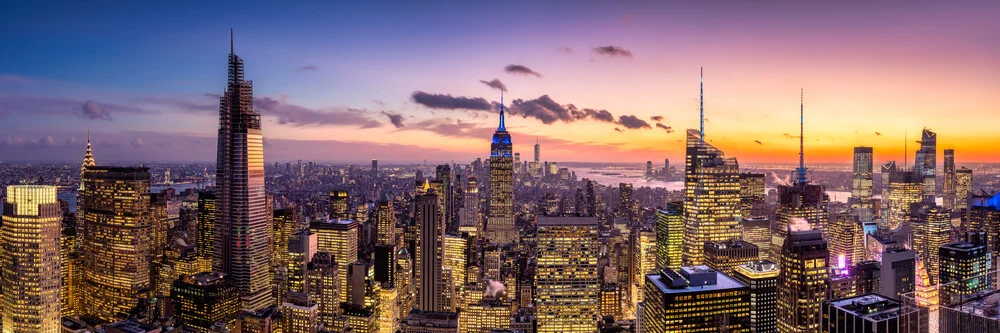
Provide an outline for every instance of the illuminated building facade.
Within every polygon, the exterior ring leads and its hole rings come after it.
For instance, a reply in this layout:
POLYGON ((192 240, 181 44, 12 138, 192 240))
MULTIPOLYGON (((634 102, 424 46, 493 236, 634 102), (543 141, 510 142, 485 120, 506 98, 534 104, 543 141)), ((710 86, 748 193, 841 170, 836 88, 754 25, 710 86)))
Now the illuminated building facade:
POLYGON ((459 324, 459 331, 470 333, 490 333, 491 330, 500 329, 509 329, 511 325, 511 315, 512 317, 511 305, 496 299, 485 299, 478 303, 469 305, 460 313, 459 324))
MULTIPOLYGON (((352 263, 358 260, 358 251, 359 229, 360 225, 357 221, 349 220, 336 220, 322 221, 323 220, 310 223, 310 230, 317 235, 318 249, 320 251, 331 253, 334 257, 334 262, 347 264, 352 263)), ((347 302, 347 281, 341 278, 340 298, 340 302, 347 302)))
POLYGON ((791 231, 782 248, 780 269, 778 277, 778 294, 777 323, 779 332, 814 332, 819 330, 821 320, 820 305, 826 298, 828 291, 828 273, 829 266, 827 260, 828 254, 827 243, 823 238, 821 231, 816 229, 805 231, 791 231))
POLYGON ((924 202, 911 205, 911 219, 910 224, 913 230, 912 247, 917 253, 917 258, 925 271, 920 272, 921 276, 927 276, 929 279, 923 285, 930 286, 938 284, 939 258, 937 249, 950 242, 951 226, 951 211, 943 207, 924 202))
POLYGON ((740 214, 742 218, 759 217, 766 216, 766 209, 762 209, 765 201, 765 175, 761 173, 754 173, 746 172, 740 174, 740 214))
POLYGON ((828 235, 829 213, 829 197, 826 193, 824 186, 802 182, 798 182, 789 186, 782 185, 778 186, 779 206, 776 212, 776 222, 772 237, 772 249, 775 253, 774 257, 779 257, 778 253, 788 235, 788 229, 790 222, 794 219, 805 219, 813 229, 822 231, 824 235, 828 235))
POLYGON ((973 170, 963 167, 956 171, 956 187, 955 211, 968 209, 969 205, 969 200, 972 193, 973 170))
POLYGON ((60 273, 61 277, 60 292, 60 298, 61 304, 60 311, 62 315, 71 317, 80 315, 82 312, 82 300, 83 296, 82 283, 82 259, 79 253, 76 251, 77 229, 73 227, 63 227, 60 239, 60 273))
POLYGON ((440 198, 433 190, 424 195, 418 196, 415 200, 415 220, 419 228, 417 240, 415 268, 416 290, 418 298, 417 307, 427 311, 451 311, 450 301, 451 293, 448 292, 453 284, 450 280, 450 274, 445 274, 444 252, 445 248, 445 223, 440 198))
POLYGON ((624 218, 631 223, 637 214, 638 209, 638 205, 634 198, 634 194, 632 183, 619 183, 619 211, 618 217, 624 218))
POLYGON ((184 275, 174 281, 170 296, 174 307, 174 316, 188 329, 195 332, 209 332, 216 323, 220 322, 231 328, 235 327, 237 316, 240 310, 240 302, 237 291, 232 281, 220 273, 203 272, 192 275, 184 275))
POLYGON ((455 312, 439 312, 412 310, 401 323, 401 329, 402 333, 459 333, 459 314, 455 312))
POLYGON ((536 332, 594 332, 597 328, 599 305, 598 254, 598 222, 596 217, 587 217, 565 216, 561 217, 539 216, 537 223, 537 260, 535 270, 536 303, 538 326, 536 332))
POLYGON ((493 244, 506 244, 516 242, 517 236, 514 223, 513 200, 513 161, 511 136, 506 130, 504 120, 503 104, 501 100, 500 125, 492 137, 489 174, 489 195, 486 231, 486 236, 493 244))
POLYGON ((957 304, 963 297, 967 298, 978 292, 988 290, 993 282, 989 280, 992 276, 987 274, 991 267, 991 257, 984 242, 980 239, 968 239, 964 241, 947 244, 939 248, 940 266, 940 281, 942 285, 939 294, 940 299, 939 304, 944 305, 957 304))
POLYGON ((645 299, 641 316, 641 331, 645 333, 687 332, 750 332, 750 290, 748 286, 726 275, 705 266, 683 267, 679 270, 666 269, 654 274, 646 275, 644 287, 645 299))
POLYGON ((943 177, 943 206, 950 210, 954 210, 956 202, 956 189, 957 177, 954 152, 954 149, 945 149, 944 152, 943 177))
POLYGON ((838 333, 861 332, 881 333, 904 332, 899 323, 901 302, 878 294, 866 294, 863 295, 824 301, 822 305, 823 316, 820 332, 838 333))
POLYGON ((842 269, 851 267, 855 264, 864 260, 864 234, 863 225, 856 214, 852 213, 848 214, 843 213, 839 214, 833 214, 829 229, 829 246, 831 266, 842 269))
POLYGON ((56 333, 61 331, 60 294, 60 283, 61 279, 60 242, 62 216, 57 198, 57 188, 53 186, 27 185, 7 186, 7 196, 3 206, 2 225, 0 229, 0 269, 0 283, 3 292, 0 298, 3 332, 31 332, 56 333))
POLYGON ((483 230, 480 213, 479 195, 477 181, 477 177, 468 177, 463 200, 463 205, 459 212, 459 231, 463 233, 469 233, 470 236, 477 237, 481 235, 483 230))
POLYGON ((937 137, 936 133, 925 127, 922 131, 919 150, 916 153, 916 157, 914 163, 914 172, 917 178, 921 179, 922 189, 922 198, 934 198, 936 191, 936 146, 937 137))
POLYGON ((163 259, 167 245, 168 220, 167 211, 167 200, 165 195, 157 193, 150 193, 149 197, 150 201, 151 233, 150 254, 153 260, 156 261, 163 259))
POLYGON ((333 327, 335 323, 335 319, 340 315, 340 267, 336 262, 333 255, 327 252, 319 252, 312 256, 312 260, 309 261, 305 274, 305 285, 304 292, 310 295, 315 302, 318 310, 317 321, 327 327, 333 327))
POLYGON ((464 237, 450 235, 444 237, 443 261, 442 262, 444 271, 450 274, 450 280, 452 284, 449 289, 451 292, 450 302, 453 308, 461 308, 464 304, 460 298, 464 293, 464 286, 466 281, 467 241, 464 237))
POLYGON ((605 283, 601 285, 599 297, 600 307, 600 311, 599 311, 601 318, 609 317, 619 319, 622 315, 622 293, 619 289, 617 283, 605 283))
MULTIPOLYGON (((633 243, 634 249, 633 263, 634 267, 633 272, 634 275, 632 280, 635 285, 634 290, 642 290, 643 279, 646 274, 650 274, 656 271, 656 234, 652 231, 635 231, 635 239, 633 243)), ((642 302, 642 292, 635 292, 634 302, 642 302)))
POLYGON ((923 180, 916 171, 898 171, 889 179, 888 188, 888 209, 885 228, 893 231, 909 221, 910 210, 911 205, 922 200, 922 193, 923 180))
MULTIPOLYGON (((881 165, 880 167, 881 191, 882 211, 880 215, 883 220, 888 216, 888 212, 889 184, 893 176, 897 171, 897 169, 895 161, 890 161, 881 165)), ((881 221, 879 225, 883 226, 885 225, 885 221, 881 221)))
POLYGON ((729 240, 731 241, 709 242, 704 244, 705 262, 706 266, 729 276, 733 275, 735 267, 749 263, 749 262, 759 260, 759 250, 756 245, 740 240, 729 240))
POLYGON ((200 257, 207 258, 213 258, 216 210, 216 197, 214 192, 203 192, 198 192, 197 213, 197 252, 200 257))
POLYGON ((770 260, 772 251, 770 251, 771 243, 771 230, 770 219, 766 217, 744 217, 740 224, 743 241, 753 244, 758 247, 758 254, 761 260, 770 260))
POLYGON ((916 287, 916 255, 915 251, 902 248, 889 248, 881 255, 881 261, 879 283, 879 294, 898 299, 904 294, 909 293, 914 291, 916 287))
POLYGON ((274 236, 272 250, 272 265, 276 267, 287 267, 288 263, 288 254, 287 249, 292 235, 299 231, 296 213, 294 208, 286 208, 273 210, 273 234, 274 236))
POLYGON ((733 278, 749 287, 750 295, 750 308, 749 331, 759 333, 770 333, 777 332, 776 320, 777 298, 777 280, 779 272, 778 265, 768 259, 759 261, 752 261, 735 268, 733 278))
POLYGON ((286 285, 285 290, 282 290, 281 295, 286 291, 299 292, 304 292, 306 280, 306 274, 308 270, 308 266, 319 251, 317 234, 307 230, 303 230, 293 235, 287 248, 288 259, 286 285))
POLYGON ((303 293, 291 292, 286 295, 285 299, 281 305, 281 309, 283 321, 282 326, 283 331, 290 333, 294 332, 309 333, 317 333, 319 328, 318 315, 318 305, 311 299, 310 295, 303 293))
POLYGON ((739 227, 740 180, 738 162, 732 158, 725 158, 723 152, 703 140, 698 131, 690 130, 687 133, 684 200, 685 228, 683 243, 683 261, 685 265, 701 265, 704 259, 703 250, 705 242, 730 240, 740 238, 739 227))
POLYGON ((387 200, 381 200, 378 205, 376 212, 376 244, 381 245, 393 245, 397 244, 395 231, 396 225, 396 214, 391 201, 387 200))
POLYGON ((147 168, 87 167, 84 179, 85 188, 84 195, 85 239, 83 247, 84 273, 84 304, 87 304, 86 313, 106 321, 116 321, 120 314, 129 312, 143 295, 139 292, 150 288, 149 252, 151 220, 149 204, 150 176, 147 168))
POLYGON ((873 151, 872 147, 854 147, 854 154, 853 163, 852 192, 850 201, 852 210, 856 213, 861 221, 871 221, 873 217, 872 194, 873 196, 873 151))
POLYGON ((331 219, 343 219, 345 220, 350 219, 349 210, 349 193, 345 190, 334 190, 329 193, 330 214, 329 215, 331 219))
POLYGON ((272 303, 271 296, 270 251, 273 227, 267 223, 271 214, 266 208, 263 144, 260 114, 254 109, 253 86, 251 81, 245 80, 243 60, 237 56, 232 47, 229 57, 227 89, 220 99, 217 164, 216 169, 216 212, 213 255, 213 270, 227 275, 235 283, 244 309, 258 309, 272 303))

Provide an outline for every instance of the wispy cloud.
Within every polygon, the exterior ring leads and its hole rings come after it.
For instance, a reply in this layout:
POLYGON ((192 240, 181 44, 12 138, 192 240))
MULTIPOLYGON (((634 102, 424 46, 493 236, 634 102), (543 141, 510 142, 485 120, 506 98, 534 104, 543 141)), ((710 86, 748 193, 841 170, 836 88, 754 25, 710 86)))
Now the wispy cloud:
POLYGON ((391 113, 384 111, 380 113, 388 117, 391 123, 397 128, 402 128, 406 126, 403 122, 403 116, 400 114, 391 113))
POLYGON ((287 102, 287 95, 278 100, 268 97, 254 99, 254 106, 264 116, 277 118, 279 124, 295 126, 347 125, 356 126, 362 128, 375 128, 383 125, 378 121, 373 119, 376 113, 361 109, 348 108, 326 109, 315 109, 293 104, 287 102))
POLYGON ((596 47, 593 50, 595 53, 606 56, 615 57, 632 57, 633 55, 631 51, 621 47, 612 45, 596 47))
POLYGON ((512 74, 521 75, 529 75, 537 77, 543 76, 539 73, 523 65, 517 64, 512 64, 507 66, 503 69, 508 73, 512 74))
POLYGON ((442 109, 455 110, 462 109, 469 110, 490 111, 493 107, 486 99, 482 98, 454 97, 449 94, 433 94, 420 91, 414 91, 411 96, 412 100, 418 104, 434 109, 442 109))
POLYGON ((671 126, 668 126, 661 123, 657 123, 654 125, 658 128, 662 129, 668 133, 669 134, 674 132, 674 131, 671 126))
POLYGON ((556 52, 564 54, 573 54, 573 49, 568 47, 561 47, 556 49, 556 52))
POLYGON ((98 120, 103 120, 112 121, 110 113, 103 108, 98 104, 91 100, 87 100, 82 106, 80 115, 84 118, 98 120))
POLYGON ((296 71, 318 71, 319 69, 317 66, 313 65, 308 65, 304 66, 296 68, 296 71))
POLYGON ((504 83, 497 79, 494 79, 490 81, 481 80, 479 81, 494 89, 496 89, 505 92, 507 91, 507 87, 504 83))
POLYGON ((617 124, 629 129, 647 129, 651 128, 648 122, 637 117, 633 115, 624 115, 619 117, 617 124))
POLYGON ((649 118, 653 121, 657 122, 661 122, 664 118, 663 116, 652 116, 649 118))

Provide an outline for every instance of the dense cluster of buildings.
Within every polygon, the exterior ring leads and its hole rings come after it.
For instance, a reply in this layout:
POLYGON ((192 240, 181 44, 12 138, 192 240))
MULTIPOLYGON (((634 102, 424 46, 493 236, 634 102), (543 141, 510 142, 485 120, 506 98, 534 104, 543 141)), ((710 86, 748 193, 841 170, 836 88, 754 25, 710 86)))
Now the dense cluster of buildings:
MULTIPOLYGON (((882 165, 877 183, 872 147, 855 147, 849 205, 833 205, 825 187, 810 180, 802 150, 794 179, 769 189, 764 174, 741 172, 738 161, 706 141, 704 127, 687 131, 682 193, 654 196, 625 183, 609 189, 540 159, 540 145, 534 144, 534 161, 522 162, 506 129, 502 101, 488 161, 477 160, 468 166, 438 165, 429 178, 420 171, 402 176, 385 176, 374 159, 368 172, 340 174, 312 163, 270 167, 300 182, 281 188, 265 172, 260 114, 253 109, 253 85, 243 77, 243 61, 231 51, 227 89, 221 98, 214 188, 183 193, 151 191, 154 177, 146 167, 99 166, 89 144, 81 168, 75 215, 60 203, 54 185, 15 185, 7 188, 3 204, 0 255, 0 320, 3 332, 478 332, 929 332, 978 332, 1000 328, 996 268, 1000 229, 1000 195, 973 192, 971 169, 956 168, 953 149, 944 150, 943 181, 938 185, 936 133, 924 129, 912 170, 891 162, 882 165), (350 187, 315 193, 306 178, 318 175, 349 180, 350 187), (524 188, 549 190, 525 201, 524 188)), ((648 178, 670 176, 669 160, 659 172, 646 165, 648 178)))

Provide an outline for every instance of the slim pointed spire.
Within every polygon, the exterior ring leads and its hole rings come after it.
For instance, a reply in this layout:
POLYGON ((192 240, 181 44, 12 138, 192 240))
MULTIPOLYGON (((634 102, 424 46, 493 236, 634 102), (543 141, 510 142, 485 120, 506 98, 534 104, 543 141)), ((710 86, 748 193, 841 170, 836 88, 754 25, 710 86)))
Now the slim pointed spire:
POLYGON ((500 112, 500 119, 499 124, 498 131, 505 131, 504 114, 503 93, 502 89, 501 91, 500 112))
POLYGON ((797 182, 804 184, 806 181, 806 172, 807 170, 804 163, 804 89, 800 89, 800 94, 800 155, 799 167, 797 170, 798 175, 797 182))
POLYGON ((704 106, 703 101, 704 103, 703 79, 703 67, 700 67, 700 97, 699 101, 700 119, 700 140, 704 142, 704 106))
POLYGON ((233 55, 235 55, 234 48, 234 41, 233 34, 233 30, 231 27, 230 32, 231 50, 230 54, 233 55))

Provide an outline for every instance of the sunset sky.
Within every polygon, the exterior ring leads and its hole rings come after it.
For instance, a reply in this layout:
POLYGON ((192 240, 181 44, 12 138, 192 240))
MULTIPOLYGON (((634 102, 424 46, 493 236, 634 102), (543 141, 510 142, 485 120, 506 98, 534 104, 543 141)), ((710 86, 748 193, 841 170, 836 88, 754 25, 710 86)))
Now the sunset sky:
POLYGON ((524 161, 530 158, 536 138, 542 145, 543 160, 629 162, 683 160, 683 130, 697 127, 699 68, 704 67, 706 138, 742 163, 797 162, 799 91, 805 89, 806 162, 849 163, 853 146, 874 146, 876 162, 903 158, 904 135, 909 135, 911 160, 922 127, 938 131, 938 149, 954 148, 958 162, 1000 162, 996 141, 1000 118, 1000 1, 851 1, 845 2, 745 1, 632 4, 560 1, 354 3, 207 5, 195 2, 141 4, 91 1, 45 6, 20 1, 0 9, 0 160, 81 160, 88 127, 92 129, 97 160, 214 161, 219 96, 225 87, 230 28, 235 30, 235 51, 246 63, 246 78, 253 80, 257 110, 264 115, 265 157, 268 161, 303 160, 357 162, 375 158, 385 162, 452 161, 463 163, 489 154, 489 139, 497 125, 500 81, 507 90, 503 101, 510 110, 506 124, 524 161))

